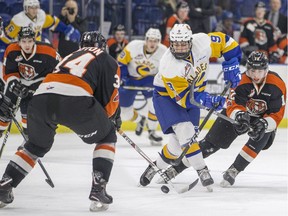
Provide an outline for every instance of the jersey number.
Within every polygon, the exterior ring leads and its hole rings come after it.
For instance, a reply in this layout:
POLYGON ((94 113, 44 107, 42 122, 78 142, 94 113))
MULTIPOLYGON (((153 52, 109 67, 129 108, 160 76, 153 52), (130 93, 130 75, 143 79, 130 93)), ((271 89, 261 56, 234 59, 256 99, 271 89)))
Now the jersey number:
POLYGON ((64 67, 69 68, 69 72, 73 75, 80 77, 81 77, 85 74, 87 70, 87 66, 95 57, 94 55, 90 53, 86 53, 86 54, 80 56, 72 60, 67 62, 64 66, 64 67))

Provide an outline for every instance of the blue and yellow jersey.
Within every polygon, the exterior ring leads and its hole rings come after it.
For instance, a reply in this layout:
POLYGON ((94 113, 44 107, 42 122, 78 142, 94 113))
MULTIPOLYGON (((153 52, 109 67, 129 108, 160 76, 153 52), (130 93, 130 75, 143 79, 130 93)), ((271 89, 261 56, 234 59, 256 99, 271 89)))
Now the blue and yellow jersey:
POLYGON ((1 38, 2 41, 7 44, 16 39, 21 27, 26 26, 30 26, 35 31, 36 35, 36 39, 37 41, 41 41, 42 37, 42 29, 44 29, 48 28, 52 30, 56 29, 60 21, 57 17, 47 14, 41 9, 39 9, 38 12, 37 17, 33 20, 32 20, 26 15, 24 11, 21 12, 15 15, 11 20, 9 24, 5 29, 5 36, 1 38))
POLYGON ((190 85, 187 79, 192 76, 193 77, 197 76, 194 91, 195 99, 199 93, 204 91, 207 83, 207 74, 209 71, 209 57, 216 57, 218 58, 223 56, 225 60, 229 60, 235 57, 241 60, 241 51, 237 42, 232 38, 220 32, 214 32, 209 34, 199 33, 193 35, 191 52, 188 58, 181 60, 176 59, 172 54, 170 50, 167 50, 160 61, 159 72, 154 79, 154 85, 157 91, 160 95, 170 97, 175 102, 184 108, 190 108, 191 104, 189 100, 190 85))
POLYGON ((135 40, 130 42, 118 56, 117 60, 120 65, 120 67, 123 66, 127 66, 128 72, 128 76, 131 78, 136 80, 140 80, 146 77, 151 76, 155 76, 158 72, 159 64, 160 60, 164 53, 167 49, 164 45, 160 44, 155 52, 151 54, 147 54, 144 47, 145 45, 145 41, 139 40, 135 40))

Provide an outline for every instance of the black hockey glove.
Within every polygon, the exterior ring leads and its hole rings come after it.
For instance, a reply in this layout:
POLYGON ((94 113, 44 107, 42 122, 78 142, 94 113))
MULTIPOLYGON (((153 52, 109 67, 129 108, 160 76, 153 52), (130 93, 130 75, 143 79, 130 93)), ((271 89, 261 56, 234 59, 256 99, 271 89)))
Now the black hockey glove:
POLYGON ((0 120, 4 122, 9 122, 11 120, 12 116, 11 116, 13 113, 15 109, 15 107, 9 98, 2 94, 0 94, 0 120))
POLYGON ((250 124, 252 131, 248 132, 248 134, 253 141, 258 141, 262 139, 265 134, 265 132, 268 126, 268 122, 264 119, 262 118, 258 118, 250 124))
POLYGON ((117 130, 121 128, 122 122, 120 115, 121 113, 120 106, 116 112, 113 117, 110 118, 110 119, 113 123, 115 127, 117 130))
POLYGON ((24 98, 28 96, 29 90, 29 89, 19 82, 15 82, 14 86, 13 84, 9 87, 11 88, 10 91, 14 93, 17 97, 24 98))
POLYGON ((241 135, 247 132, 248 132, 250 123, 250 117, 248 113, 243 111, 238 111, 236 114, 235 118, 236 122, 240 123, 239 124, 235 124, 233 125, 234 127, 235 132, 239 135, 241 135))

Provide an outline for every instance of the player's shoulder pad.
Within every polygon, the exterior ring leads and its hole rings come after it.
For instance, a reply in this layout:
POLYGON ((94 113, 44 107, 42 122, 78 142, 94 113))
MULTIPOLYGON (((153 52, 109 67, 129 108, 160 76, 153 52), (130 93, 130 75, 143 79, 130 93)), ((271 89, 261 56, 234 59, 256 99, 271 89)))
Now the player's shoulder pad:
POLYGON ((14 42, 10 43, 6 49, 6 52, 7 54, 14 51, 21 51, 21 47, 19 46, 18 42, 14 42))
POLYGON ((197 33, 192 35, 192 43, 193 45, 191 46, 194 46, 198 48, 202 48, 202 49, 206 47, 210 47, 211 40, 209 36, 210 35, 208 35, 204 33, 197 33))
POLYGON ((18 13, 13 16, 11 20, 15 25, 20 26, 21 26, 21 25, 25 19, 26 15, 24 11, 22 11, 18 13))

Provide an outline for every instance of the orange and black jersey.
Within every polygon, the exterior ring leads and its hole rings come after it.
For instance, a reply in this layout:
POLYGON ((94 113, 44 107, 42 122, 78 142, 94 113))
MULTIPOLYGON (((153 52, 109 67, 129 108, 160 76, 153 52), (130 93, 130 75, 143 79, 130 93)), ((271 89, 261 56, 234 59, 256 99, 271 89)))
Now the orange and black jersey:
POLYGON ((264 21, 261 25, 257 23, 255 19, 253 18, 249 18, 243 22, 243 29, 241 33, 239 41, 240 47, 244 47, 248 45, 253 46, 257 46, 259 49, 268 53, 277 51, 277 45, 274 39, 274 28, 271 22, 267 20, 264 21))
POLYGON ((269 71, 267 75, 266 80, 261 86, 255 85, 247 75, 245 74, 242 75, 242 79, 240 83, 235 90, 231 90, 230 96, 227 102, 227 115, 233 118, 236 112, 241 110, 248 112, 250 116, 255 117, 262 117, 266 119, 268 123, 268 131, 271 131, 275 129, 283 118, 285 109, 286 93, 286 88, 285 83, 276 72, 269 71))
POLYGON ((20 46, 16 42, 9 45, 5 51, 4 55, 3 68, 3 79, 6 83, 5 90, 5 95, 10 98, 12 103, 16 103, 17 98, 14 94, 6 90, 15 82, 20 81, 24 85, 32 92, 36 90, 47 74, 52 73, 56 65, 59 63, 60 57, 56 50, 50 45, 46 43, 38 42, 35 43, 32 53, 28 55, 24 53, 20 46))
POLYGON ((99 103, 105 108, 106 112, 109 117, 113 116, 119 107, 119 99, 118 93, 120 70, 117 63, 109 54, 102 50, 94 47, 84 47, 67 56, 58 64, 54 73, 47 76, 35 94, 51 93, 72 96, 94 96, 99 103))
POLYGON ((107 40, 107 44, 109 49, 109 54, 115 59, 117 59, 117 56, 121 53, 124 48, 128 43, 129 42, 125 39, 120 43, 119 43, 113 38, 111 38, 107 40))

